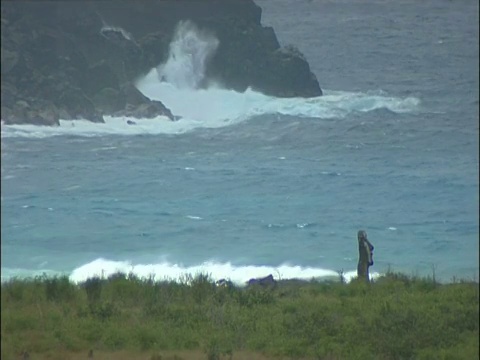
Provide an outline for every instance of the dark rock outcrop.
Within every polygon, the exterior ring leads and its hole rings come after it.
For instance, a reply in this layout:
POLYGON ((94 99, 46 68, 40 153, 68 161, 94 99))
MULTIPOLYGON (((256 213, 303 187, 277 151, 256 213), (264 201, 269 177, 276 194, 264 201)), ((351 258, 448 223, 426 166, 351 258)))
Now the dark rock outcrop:
POLYGON ((1 14, 1 59, 2 119, 7 123, 31 123, 45 125, 58 125, 58 119, 86 119, 102 123, 104 115, 121 115, 135 117, 153 117, 163 115, 174 121, 175 116, 159 101, 153 101, 132 89, 136 80, 167 59, 170 43, 179 20, 192 20, 199 28, 209 30, 219 41, 219 46, 207 65, 206 76, 227 88, 243 91, 250 87, 270 95, 287 97, 296 96, 308 97, 321 95, 321 90, 304 57, 292 47, 281 47, 272 28, 261 26, 261 8, 251 0, 207 0, 187 1, 166 0, 40 1, 17 1, 2 1, 1 14))
POLYGON ((158 116, 158 114, 162 114, 173 121, 176 119, 169 109, 168 109, 159 101, 151 100, 142 94, 135 86, 130 83, 126 83, 121 89, 120 94, 120 98, 124 99, 125 105, 123 109, 114 113, 115 116, 125 116, 137 118, 152 118, 158 116))
POLYGON ((217 287, 230 288, 234 287, 234 285, 232 281, 225 279, 221 279, 215 282, 215 284, 217 287))
POLYGON ((272 274, 271 274, 266 277, 262 278, 254 278, 250 279, 247 283, 248 286, 258 285, 263 287, 274 286, 276 285, 276 281, 274 279, 272 274))

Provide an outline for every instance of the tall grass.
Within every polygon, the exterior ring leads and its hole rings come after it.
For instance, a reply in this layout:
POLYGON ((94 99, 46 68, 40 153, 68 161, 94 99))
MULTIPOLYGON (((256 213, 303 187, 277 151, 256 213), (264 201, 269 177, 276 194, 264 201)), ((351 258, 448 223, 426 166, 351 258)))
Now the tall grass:
POLYGON ((57 351, 86 352, 90 349, 97 351, 132 351, 156 353, 163 350, 200 350, 206 359, 235 358, 235 352, 251 351, 273 357, 316 359, 479 359, 479 290, 477 282, 459 281, 448 284, 439 284, 432 278, 418 278, 390 272, 373 283, 353 282, 347 284, 340 282, 280 282, 274 287, 217 287, 207 275, 186 276, 180 283, 138 278, 134 275, 116 274, 107 279, 93 278, 79 285, 72 284, 67 277, 14 279, 1 285, 1 359, 14 358, 25 349, 32 354, 46 354, 57 351))

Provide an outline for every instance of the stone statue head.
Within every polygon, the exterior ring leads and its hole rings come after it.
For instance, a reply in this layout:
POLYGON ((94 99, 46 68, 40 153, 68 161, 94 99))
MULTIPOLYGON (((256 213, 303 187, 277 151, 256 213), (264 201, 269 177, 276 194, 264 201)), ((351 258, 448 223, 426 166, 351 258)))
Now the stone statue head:
POLYGON ((369 242, 366 231, 362 230, 358 230, 358 238, 359 246, 362 248, 367 260, 369 266, 373 265, 373 251, 374 249, 373 245, 369 242))
POLYGON ((358 233, 358 240, 359 242, 363 240, 368 240, 366 231, 362 230, 359 230, 358 233))

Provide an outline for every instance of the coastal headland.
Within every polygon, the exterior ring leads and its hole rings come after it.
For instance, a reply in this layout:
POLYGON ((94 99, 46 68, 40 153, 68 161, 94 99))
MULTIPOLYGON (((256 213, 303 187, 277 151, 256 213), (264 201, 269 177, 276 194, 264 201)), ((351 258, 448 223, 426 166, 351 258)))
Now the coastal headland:
POLYGON ((168 59, 175 33, 181 23, 189 22, 200 33, 215 39, 218 44, 209 56, 201 59, 206 74, 195 86, 200 88, 209 86, 212 82, 224 88, 242 92, 249 88, 277 97, 314 97, 322 94, 319 84, 304 56, 293 46, 281 46, 272 27, 263 26, 261 22, 262 9, 251 0, 148 1, 106 1, 3 1, 1 12, 1 117, 5 124, 59 125, 59 119, 66 120, 84 119, 102 123, 104 115, 127 116, 134 118, 151 118, 162 115, 171 120, 176 120, 175 115, 160 101, 149 99, 136 89, 134 82, 168 59))

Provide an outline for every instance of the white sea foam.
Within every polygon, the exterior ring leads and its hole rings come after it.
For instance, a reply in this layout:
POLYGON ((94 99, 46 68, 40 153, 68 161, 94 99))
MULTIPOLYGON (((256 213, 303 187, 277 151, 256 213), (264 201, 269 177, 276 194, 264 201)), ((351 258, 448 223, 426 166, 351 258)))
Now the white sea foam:
POLYGON ((207 62, 213 54, 218 46, 219 42, 213 35, 206 31, 197 28, 195 24, 190 21, 180 21, 176 29, 174 37, 169 47, 169 56, 166 62, 158 66, 158 79, 172 84, 177 88, 184 89, 182 88, 194 89, 200 86, 204 79, 207 62))
POLYGON ((170 45, 170 52, 167 61, 153 69, 143 78, 138 80, 137 87, 150 99, 162 101, 176 115, 182 118, 174 123, 163 116, 152 119, 134 119, 127 117, 116 117, 104 116, 105 123, 94 123, 84 120, 67 121, 61 120, 59 127, 51 127, 28 125, 1 125, 1 137, 17 137, 40 138, 63 135, 90 136, 119 135, 136 135, 181 134, 199 128, 216 128, 228 126, 265 114, 277 114, 302 118, 330 119, 335 118, 342 118, 356 112, 367 112, 379 109, 387 109, 393 112, 400 113, 415 111, 420 103, 419 99, 413 97, 401 98, 390 96, 381 91, 364 93, 360 92, 329 91, 324 89, 324 96, 309 98, 279 98, 265 95, 251 89, 241 93, 225 89, 213 84, 203 89, 198 88, 204 81, 206 64, 218 45, 218 41, 213 36, 198 29, 192 24, 187 22, 180 25, 170 45), (133 120, 135 125, 126 124, 128 120, 133 120))
MULTIPOLYGON (((169 262, 165 260, 156 264, 134 264, 128 261, 114 261, 100 258, 76 268, 70 274, 63 272, 46 269, 38 269, 34 270, 13 268, 2 268, 1 277, 2 282, 15 278, 29 278, 45 275, 49 277, 67 275, 72 283, 81 283, 89 278, 96 277, 107 278, 115 273, 133 274, 141 278, 147 279, 152 278, 156 281, 173 281, 180 282, 185 281, 188 275, 206 274, 214 281, 222 279, 227 279, 239 286, 244 286, 249 279, 263 277, 272 274, 276 280, 288 280, 292 279, 307 280, 313 280, 340 279, 338 271, 320 268, 298 266, 287 264, 276 266, 249 265, 235 266, 230 263, 220 263, 212 261, 208 261, 198 265, 186 266, 169 262)), ((347 283, 356 277, 356 270, 343 272, 343 278, 347 283)), ((370 274, 373 280, 381 275, 375 272, 370 274)))
MULTIPOLYGON (((272 274, 276 280, 284 279, 301 279, 306 280, 328 278, 338 278, 339 274, 333 270, 318 268, 306 267, 287 265, 281 265, 277 267, 269 266, 256 266, 252 265, 240 266, 235 266, 229 263, 205 262, 199 265, 193 266, 184 266, 167 262, 163 262, 158 264, 133 264, 127 261, 112 261, 100 258, 77 268, 70 274, 70 281, 78 283, 94 276, 107 277, 118 272, 128 273, 132 273, 142 278, 147 278, 154 277, 155 280, 164 280, 181 281, 187 274, 194 275, 201 273, 209 275, 213 280, 228 279, 238 285, 243 285, 251 278, 263 277, 272 274)), ((347 271, 343 275, 347 283, 356 276, 356 271, 347 271)), ((379 273, 372 273, 372 278, 378 277, 379 273)))
POLYGON ((127 117, 118 117, 104 116, 105 124, 81 120, 69 121, 60 119, 60 126, 52 127, 29 125, 1 125, 1 138, 14 137, 41 138, 64 135, 72 135, 89 137, 111 135, 141 135, 182 134, 198 128, 218 128, 233 125, 263 114, 278 114, 298 117, 323 119, 342 118, 353 112, 365 112, 384 108, 397 113, 414 111, 420 103, 416 98, 400 98, 325 90, 324 96, 312 98, 278 98, 265 95, 249 89, 243 93, 212 87, 208 89, 179 89, 171 84, 158 81, 157 70, 153 69, 147 76, 138 83, 139 89, 150 98, 162 101, 174 114, 182 117, 180 120, 173 122, 162 116, 151 119, 135 119, 127 117), (127 125, 128 120, 134 120, 137 125, 127 125))

